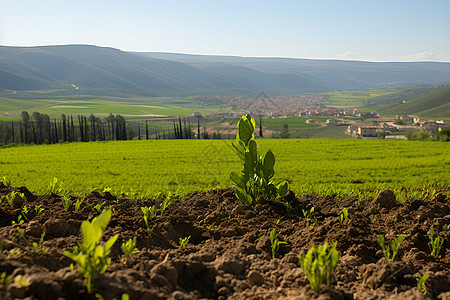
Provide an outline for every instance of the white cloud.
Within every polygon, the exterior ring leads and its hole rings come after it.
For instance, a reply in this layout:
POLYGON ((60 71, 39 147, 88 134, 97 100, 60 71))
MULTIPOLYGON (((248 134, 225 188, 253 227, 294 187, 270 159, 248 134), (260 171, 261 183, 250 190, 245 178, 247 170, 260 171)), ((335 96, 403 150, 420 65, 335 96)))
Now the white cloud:
POLYGON ((447 54, 442 52, 438 54, 432 52, 424 51, 407 55, 403 56, 399 56, 389 55, 386 59, 386 61, 405 61, 409 62, 416 61, 431 61, 446 62, 450 62, 450 56, 447 54))
POLYGON ((337 54, 336 57, 342 59, 355 59, 360 58, 360 56, 359 54, 352 51, 347 51, 341 54, 337 54))

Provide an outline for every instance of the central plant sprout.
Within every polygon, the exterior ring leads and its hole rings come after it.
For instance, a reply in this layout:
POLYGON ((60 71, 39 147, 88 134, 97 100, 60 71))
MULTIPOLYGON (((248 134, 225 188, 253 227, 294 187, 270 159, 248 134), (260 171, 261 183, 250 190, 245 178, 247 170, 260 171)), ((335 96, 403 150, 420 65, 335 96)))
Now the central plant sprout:
MULTIPOLYGON (((73 252, 68 251, 64 251, 64 255, 73 260, 76 264, 81 275, 87 279, 87 283, 86 286, 89 294, 92 291, 93 281, 97 278, 99 274, 103 274, 107 269, 112 259, 108 258, 112 247, 118 237, 118 234, 109 239, 104 245, 100 245, 100 240, 111 218, 111 210, 106 210, 99 217, 95 218, 90 222, 86 220, 82 222, 81 226, 82 242, 73 248, 73 252)), ((70 268, 74 268, 72 264, 70 268)))
POLYGON ((237 125, 238 129, 238 133, 236 137, 236 143, 232 144, 243 164, 243 169, 240 175, 232 171, 230 177, 235 187, 235 194, 238 199, 252 206, 262 202, 275 200, 279 196, 284 196, 288 190, 288 185, 287 181, 273 181, 274 172, 275 156, 269 149, 264 156, 259 155, 256 142, 254 136, 255 124, 255 120, 248 115, 242 116, 237 125))

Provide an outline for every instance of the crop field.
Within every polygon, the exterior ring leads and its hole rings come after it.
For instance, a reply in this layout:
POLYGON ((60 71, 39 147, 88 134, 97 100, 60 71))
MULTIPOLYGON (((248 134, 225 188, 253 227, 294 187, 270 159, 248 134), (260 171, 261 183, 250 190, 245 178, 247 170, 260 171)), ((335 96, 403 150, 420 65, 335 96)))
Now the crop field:
POLYGON ((150 98, 138 97, 119 97, 97 96, 84 95, 72 96, 52 96, 46 97, 35 95, 31 98, 14 98, 6 96, 0 96, 0 120, 10 120, 11 117, 20 118, 21 111, 26 110, 30 113, 34 111, 47 114, 51 117, 56 117, 60 118, 61 114, 88 114, 92 113, 101 116, 106 116, 110 114, 120 114, 125 117, 130 118, 137 118, 157 116, 167 116, 190 115, 194 112, 199 112, 203 114, 226 111, 212 101, 203 99, 195 99, 191 97, 154 97, 150 98))
MULTIPOLYGON (((64 189, 77 194, 82 194, 95 188, 99 190, 110 187, 112 193, 118 195, 123 193, 136 198, 158 192, 177 191, 182 192, 203 191, 213 188, 225 188, 231 186, 229 175, 231 171, 239 171, 239 160, 231 146, 231 140, 150 140, 146 141, 98 142, 15 147, 0 149, 0 178, 4 176, 15 186, 24 185, 34 191, 43 191, 55 177, 64 184, 64 189)), ((294 192, 301 194, 312 194, 327 195, 332 194, 349 195, 358 191, 371 191, 382 188, 399 189, 403 187, 412 190, 427 187, 448 187, 450 183, 450 148, 446 143, 413 141, 306 139, 269 140, 259 139, 258 144, 262 150, 271 149, 276 157, 275 171, 276 177, 288 180, 294 192)))
POLYGON ((357 91, 347 91, 331 92, 323 94, 328 97, 328 105, 337 106, 344 106, 357 107, 364 106, 369 103, 370 99, 377 97, 383 96, 390 95, 402 92, 402 89, 396 88, 381 90, 357 91))

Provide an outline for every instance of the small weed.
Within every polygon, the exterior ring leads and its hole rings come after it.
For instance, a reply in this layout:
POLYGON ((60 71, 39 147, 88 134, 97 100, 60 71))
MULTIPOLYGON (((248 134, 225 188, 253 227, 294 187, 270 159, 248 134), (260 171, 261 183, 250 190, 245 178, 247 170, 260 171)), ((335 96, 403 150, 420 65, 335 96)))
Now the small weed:
POLYGON ((383 235, 377 235, 378 243, 382 249, 388 264, 390 264, 393 262, 402 242, 403 242, 405 236, 403 235, 399 235, 398 238, 391 241, 392 255, 392 259, 389 257, 391 257, 391 253, 389 245, 385 245, 385 239, 383 235))
POLYGON ((122 250, 125 256, 125 260, 124 263, 127 264, 131 258, 131 256, 135 253, 139 252, 139 251, 136 247, 136 237, 132 238, 134 239, 130 239, 126 242, 123 242, 121 246, 121 250, 122 250))
POLYGON ((156 218, 157 214, 157 210, 155 205, 154 205, 150 207, 145 206, 141 207, 141 209, 144 215, 144 219, 146 226, 147 230, 150 230, 149 221, 149 219, 156 218))
POLYGON ((327 241, 324 245, 315 246, 314 243, 306 254, 302 251, 299 257, 299 261, 300 265, 308 279, 310 283, 312 289, 319 294, 321 282, 322 283, 325 272, 326 270, 327 276, 327 287, 330 287, 331 281, 331 274, 337 264, 339 260, 340 255, 336 248, 337 242, 332 242, 330 248, 327 241))
MULTIPOLYGON (((287 244, 287 242, 285 241, 280 241, 277 237, 276 229, 273 229, 270 234, 270 238, 272 254, 272 258, 276 258, 275 257, 279 250, 281 244, 287 244)), ((277 223, 278 225, 278 222, 277 223)))
POLYGON ((34 208, 35 212, 35 216, 38 216, 42 214, 44 210, 44 208, 42 208, 42 205, 36 205, 34 208))
POLYGON ((63 198, 63 203, 64 201, 63 207, 65 211, 68 211, 71 205, 72 205, 72 201, 70 197, 71 196, 64 195, 63 198))
POLYGON ((2 272, 0 275, 0 284, 8 284, 12 282, 11 276, 7 275, 6 272, 2 272))
POLYGON ((317 221, 317 219, 315 215, 315 211, 314 207, 311 207, 309 211, 307 209, 306 211, 302 209, 303 215, 307 221, 309 225, 310 228, 312 228, 316 225, 317 221))
POLYGON ((188 243, 190 238, 191 238, 191 236, 187 236, 189 237, 181 238, 180 236, 179 241, 180 248, 185 248, 188 243))
POLYGON ((75 212, 78 212, 80 210, 81 206, 81 204, 84 202, 85 198, 83 197, 79 197, 81 198, 77 198, 77 199, 74 206, 75 210, 75 212))
POLYGON ((29 210, 27 206, 28 205, 24 205, 22 208, 21 213, 24 218, 25 219, 27 220, 25 221, 29 221, 29 217, 28 216, 29 210))
POLYGON ((436 236, 436 238, 434 238, 434 229, 432 226, 428 234, 430 241, 428 244, 430 250, 432 255, 436 257, 438 256, 443 244, 444 240, 441 236, 436 236))
POLYGON ((418 280, 417 285, 418 288, 420 292, 425 293, 426 290, 425 283, 429 276, 429 274, 423 274, 425 275, 421 275, 418 280))
POLYGON ((51 182, 50 182, 48 187, 46 193, 56 195, 64 194, 63 183, 59 181, 58 180, 55 176, 51 182))
POLYGON ((343 226, 348 225, 350 221, 350 219, 348 217, 348 210, 344 207, 341 214, 338 216, 338 220, 342 227, 343 226))
POLYGON ((106 271, 111 262, 111 258, 108 258, 112 248, 119 235, 114 236, 103 245, 99 245, 100 240, 111 218, 111 210, 106 210, 99 217, 95 218, 90 222, 86 220, 81 223, 81 233, 83 238, 81 243, 74 247, 72 252, 66 251, 65 250, 64 255, 72 259, 77 265, 80 275, 87 279, 87 283, 86 285, 88 293, 92 293, 93 282, 98 276, 106 271))

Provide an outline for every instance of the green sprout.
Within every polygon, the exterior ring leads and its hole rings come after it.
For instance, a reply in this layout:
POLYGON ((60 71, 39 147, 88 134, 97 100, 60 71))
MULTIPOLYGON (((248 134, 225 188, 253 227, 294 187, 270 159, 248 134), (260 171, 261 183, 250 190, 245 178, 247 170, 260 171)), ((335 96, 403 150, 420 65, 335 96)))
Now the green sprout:
POLYGON ((450 229, 450 224, 444 224, 443 227, 443 229, 441 230, 445 231, 449 231, 450 229))
POLYGON ((280 241, 277 237, 276 229, 273 229, 270 234, 270 238, 272 254, 272 258, 276 258, 275 257, 279 250, 281 244, 287 244, 287 242, 285 241, 280 241))
POLYGON ((398 238, 391 241, 392 255, 392 259, 390 259, 391 255, 390 247, 387 245, 385 245, 385 239, 383 235, 377 235, 378 243, 382 249, 388 264, 390 264, 393 262, 402 242, 403 242, 405 236, 403 235, 399 235, 398 238))
POLYGON ((150 207, 145 206, 141 207, 141 209, 144 215, 144 219, 146 226, 147 230, 150 230, 149 221, 149 219, 154 218, 156 218, 157 214, 157 210, 155 205, 154 205, 150 207))
POLYGON ((348 217, 348 210, 344 207, 341 214, 338 216, 338 220, 342 227, 343 226, 348 225, 350 221, 350 219, 348 217))
MULTIPOLYGON (((73 252, 65 251, 64 255, 72 259, 77 265, 80 275, 87 279, 87 283, 86 285, 88 293, 91 293, 93 285, 93 281, 97 278, 99 274, 103 274, 107 269, 112 259, 107 257, 109 256, 112 247, 118 238, 118 234, 111 238, 103 245, 98 244, 111 218, 111 210, 106 210, 91 222, 86 220, 82 222, 81 226, 82 242, 73 248, 73 252)), ((70 266, 73 270, 73 265, 70 266)))
POLYGON ((311 207, 309 211, 306 210, 306 211, 302 209, 303 215, 307 221, 309 225, 310 228, 312 228, 316 225, 317 221, 317 219, 315 215, 315 211, 314 207, 311 207))
POLYGON ((181 238, 180 236, 179 241, 180 248, 185 248, 188 243, 190 238, 191 238, 191 236, 187 236, 189 237, 181 238))
POLYGON ((288 191, 288 185, 287 181, 273 181, 274 174, 275 156, 269 149, 263 157, 258 154, 256 142, 254 138, 255 120, 248 115, 242 116, 237 125, 238 129, 238 133, 236 137, 236 143, 232 144, 238 156, 241 160, 243 164, 243 168, 240 175, 234 172, 229 175, 235 189, 235 194, 238 199, 249 205, 254 206, 263 201, 270 201, 274 200, 279 196, 284 196, 288 191))
POLYGON ((47 251, 46 249, 42 249, 42 245, 44 240, 45 234, 45 233, 46 232, 42 233, 40 239, 38 243, 37 242, 33 242, 32 245, 35 252, 37 253, 41 250, 44 255, 45 253, 46 255, 47 251))
POLYGON ((63 207, 65 211, 68 211, 71 205, 72 205, 72 201, 70 197, 70 196, 65 195, 63 196, 63 200, 64 202, 63 207))
POLYGON ((132 238, 134 239, 130 239, 126 242, 123 242, 121 246, 121 250, 122 250, 125 256, 125 264, 127 264, 131 258, 131 256, 135 253, 139 252, 139 251, 136 247, 136 237, 132 238))
POLYGON ((21 213, 25 220, 26 219, 28 221, 29 221, 29 217, 28 216, 29 210, 27 206, 25 204, 22 208, 21 213))
POLYGON ((85 199, 84 196, 82 199, 81 197, 77 199, 74 206, 75 212, 78 212, 80 210, 81 206, 81 205, 85 199))
POLYGON ((418 283, 417 281, 417 286, 420 292, 425 293, 426 290, 425 285, 425 281, 428 279, 429 275, 430 274, 425 274, 420 276, 419 275, 418 283))
POLYGON ((331 274, 337 264, 339 260, 340 255, 336 248, 337 243, 336 241, 331 243, 331 248, 326 241, 323 245, 315 246, 314 243, 306 254, 303 250, 300 254, 299 259, 300 265, 310 283, 312 289, 317 293, 319 293, 321 284, 326 270, 327 276, 327 287, 330 287, 331 281, 331 274))
POLYGON ((6 273, 7 272, 2 272, 0 275, 0 284, 8 284, 12 282, 11 276, 6 273))
POLYGON ((445 239, 440 236, 436 236, 436 238, 434 238, 434 229, 432 226, 428 234, 430 241, 428 244, 430 250, 432 255, 436 257, 438 256, 443 244, 444 240, 445 239))
POLYGON ((10 206, 11 207, 13 208, 14 206, 14 201, 16 197, 20 197, 21 198, 26 202, 27 199, 26 198, 24 194, 19 192, 11 191, 12 192, 8 195, 3 196, 2 199, 5 198, 10 206))
POLYGON ((35 216, 38 216, 42 214, 44 210, 44 208, 42 208, 42 205, 36 205, 34 208, 35 212, 35 216))
POLYGON ((63 184, 62 182, 58 182, 58 180, 55 176, 52 181, 49 184, 47 191, 48 194, 59 195, 64 193, 64 189, 62 188, 63 184))

